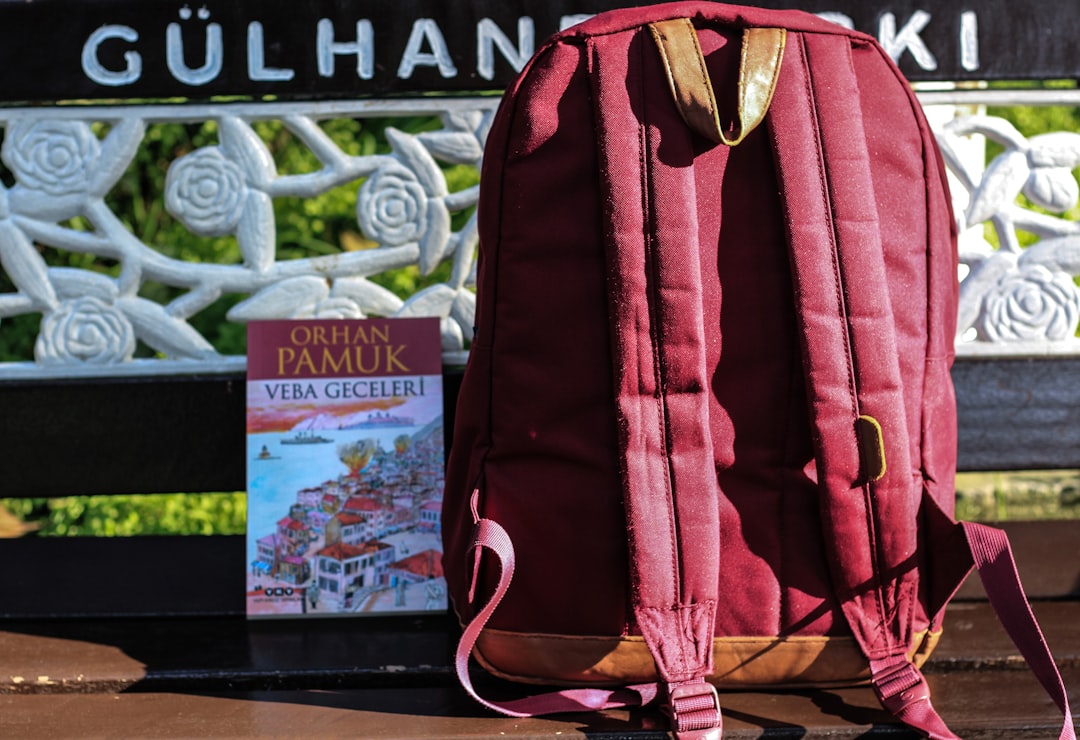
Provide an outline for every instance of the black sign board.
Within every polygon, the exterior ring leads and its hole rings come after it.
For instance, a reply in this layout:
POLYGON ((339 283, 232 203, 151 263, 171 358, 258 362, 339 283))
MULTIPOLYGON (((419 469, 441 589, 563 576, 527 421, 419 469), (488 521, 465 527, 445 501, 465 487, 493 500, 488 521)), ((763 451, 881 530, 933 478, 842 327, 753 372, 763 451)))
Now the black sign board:
MULTIPOLYGON (((589 14, 635 2, 622 0, 108 0, 0 0, 0 101, 233 96, 367 97, 435 90, 458 91, 501 89, 546 36, 589 14)), ((911 80, 1070 78, 1080 77, 1080 6, 1076 0, 1042 0, 1038 3, 999 0, 762 0, 756 4, 771 7, 799 7, 877 36, 911 80)))

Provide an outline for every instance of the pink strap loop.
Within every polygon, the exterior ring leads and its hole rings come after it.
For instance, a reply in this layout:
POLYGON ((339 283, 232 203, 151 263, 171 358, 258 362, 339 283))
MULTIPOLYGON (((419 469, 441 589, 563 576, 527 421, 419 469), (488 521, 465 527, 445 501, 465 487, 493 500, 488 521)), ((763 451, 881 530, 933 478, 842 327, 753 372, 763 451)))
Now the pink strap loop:
POLYGON ((468 668, 469 658, 483 629, 503 598, 512 580, 515 568, 515 554, 512 543, 504 528, 490 519, 478 519, 475 523, 473 543, 474 555, 474 581, 470 587, 470 599, 475 598, 476 578, 479 572, 479 564, 483 549, 488 549, 495 553, 500 565, 500 577, 493 594, 464 629, 455 655, 455 668, 460 683, 472 697, 486 707, 514 717, 526 717, 530 714, 505 706, 497 705, 480 697, 473 686, 468 668))
POLYGON ((1013 554, 1006 534, 1001 530, 977 523, 963 522, 961 526, 967 539, 971 554, 991 604, 999 620, 1041 684, 1063 714, 1063 725, 1058 740, 1075 740, 1076 736, 1067 692, 1056 664, 1023 590, 1013 554))
MULTIPOLYGON (((658 686, 654 684, 631 686, 616 690, 600 689, 569 689, 498 703, 487 700, 480 696, 473 685, 469 671, 469 659, 482 631, 504 596, 512 580, 515 567, 515 555, 512 541, 503 527, 489 519, 477 518, 473 545, 477 562, 485 549, 494 553, 500 565, 500 575, 493 594, 464 629, 455 656, 456 673, 461 684, 472 698, 484 706, 507 716, 523 718, 540 715, 589 711, 642 706, 654 700, 658 693, 658 686)), ((476 588, 473 582, 471 592, 476 588)))
MULTIPOLYGON (((1007 535, 1003 531, 977 523, 963 522, 958 525, 965 536, 973 563, 978 571, 991 605, 1005 629, 1039 681, 1062 713, 1064 722, 1058 740, 1077 740, 1067 693, 1059 671, 1023 590, 1007 535)), ((931 704, 929 690, 921 673, 902 655, 871 661, 872 683, 884 707, 900 720, 933 740, 956 740, 957 736, 950 731, 931 704)))

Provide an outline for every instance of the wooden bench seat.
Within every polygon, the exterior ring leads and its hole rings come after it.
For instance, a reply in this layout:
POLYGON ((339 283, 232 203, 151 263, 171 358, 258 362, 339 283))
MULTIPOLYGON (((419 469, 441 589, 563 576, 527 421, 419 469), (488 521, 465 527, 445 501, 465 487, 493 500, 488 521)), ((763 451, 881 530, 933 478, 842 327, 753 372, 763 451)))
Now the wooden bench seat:
MULTIPOLYGON (((0 695, 0 734, 6 737, 131 737, 275 737, 452 738, 501 737, 526 738, 668 738, 664 718, 653 710, 623 711, 519 720, 495 716, 476 707, 440 670, 420 671, 424 679, 414 686, 389 672, 378 687, 365 677, 365 688, 344 688, 320 666, 315 688, 260 688, 252 683, 276 681, 274 672, 267 668, 256 682, 244 674, 235 683, 220 676, 198 685, 185 677, 169 677, 160 684, 148 675, 146 688, 58 693, 17 693, 0 695)), ((725 738, 820 738, 913 737, 880 708, 870 688, 861 687, 799 692, 733 692, 724 694, 725 738)), ((933 663, 927 674, 938 709, 963 738, 1051 738, 1061 729, 1058 712, 1028 672, 1013 667, 942 670, 933 663)), ((1080 686, 1080 669, 1075 654, 1062 672, 1068 686, 1080 686)), ((1073 607, 1063 619, 1080 620, 1080 612, 1073 607)), ((183 640, 186 630, 178 630, 174 639, 183 640)), ((222 635, 236 635, 236 629, 225 629, 222 635)), ((1070 700, 1080 699, 1074 687, 1070 700)))
MULTIPOLYGON (((521 720, 477 713, 453 688, 422 688, 280 691, 139 692, 118 694, 0 695, 0 734, 6 737, 108 738, 392 738, 396 740, 425 740, 438 738, 599 739, 663 740, 669 737, 663 716, 651 711, 621 711, 521 720)), ((805 693, 741 692, 725 696, 725 738, 795 739, 914 738, 881 710, 870 689, 855 688, 805 693)), ((928 676, 939 710, 964 740, 1043 740, 1057 736, 1061 720, 1034 680, 1021 671, 928 676)), ((1064 679, 1075 687, 1080 679, 1080 669, 1065 669, 1064 679)))
MULTIPOLYGON (((428 617, 375 618, 368 620, 325 620, 297 623, 264 622, 249 623, 240 618, 92 620, 37 622, 10 621, 0 625, 0 653, 3 657, 0 693, 107 693, 111 692, 342 689, 410 687, 453 687, 456 681, 451 659, 457 631, 453 618, 443 615, 428 617)), ((927 673, 947 675, 983 670, 1014 670, 1020 659, 986 602, 958 602, 949 608, 944 638, 928 664, 927 673)), ((1080 601, 1036 602, 1034 610, 1062 667, 1080 667, 1080 601)))
MULTIPOLYGON (((478 737, 666 737, 662 716, 652 710, 516 720, 494 716, 469 699, 457 685, 451 658, 459 630, 451 615, 250 622, 239 615, 208 617, 96 617, 81 619, 8 619, 0 624, 0 736, 53 737, 258 737, 262 736, 407 738, 478 737)), ((962 738, 1051 738, 1061 725, 1056 709, 1038 686, 972 580, 946 613, 945 636, 925 669, 939 709, 962 738)), ((724 692, 726 737, 828 738, 908 737, 879 707, 869 688, 857 687, 810 691, 724 692)), ((1080 695, 1080 521, 1010 524, 1008 528, 1038 616, 1076 702, 1080 695)), ((528 689, 479 675, 477 682, 491 696, 516 696, 528 689)))

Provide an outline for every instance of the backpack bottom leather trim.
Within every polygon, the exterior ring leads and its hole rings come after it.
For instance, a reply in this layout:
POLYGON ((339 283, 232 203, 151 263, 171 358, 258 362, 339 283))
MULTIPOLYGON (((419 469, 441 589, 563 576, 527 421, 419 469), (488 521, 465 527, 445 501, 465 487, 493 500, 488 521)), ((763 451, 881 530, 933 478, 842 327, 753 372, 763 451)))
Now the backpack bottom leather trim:
MULTIPOLYGON (((518 633, 488 628, 480 635, 474 654, 479 663, 492 674, 512 681, 539 684, 605 686, 652 682, 657 680, 655 665, 643 638, 636 636, 610 637, 518 633)), ((852 637, 766 637, 715 637, 713 643, 715 670, 709 681, 721 688, 848 685, 869 680, 869 667, 852 637)), ((915 634, 909 655, 918 667, 922 666, 938 642, 941 632, 922 631, 915 634)))

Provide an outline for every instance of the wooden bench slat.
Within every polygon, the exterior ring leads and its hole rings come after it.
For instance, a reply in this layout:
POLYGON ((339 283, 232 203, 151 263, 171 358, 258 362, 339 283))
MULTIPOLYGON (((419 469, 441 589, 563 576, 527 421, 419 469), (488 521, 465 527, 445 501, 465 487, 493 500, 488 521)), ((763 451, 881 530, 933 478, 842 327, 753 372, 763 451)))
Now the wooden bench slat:
MULTIPOLYGON (((448 738, 634 738, 639 740, 668 738, 663 719, 656 711, 620 711, 522 720, 492 716, 454 688, 383 690, 85 694, 0 696, 0 735, 62 738, 107 737, 281 737, 448 738)), ((764 729, 770 738, 823 738, 912 737, 880 708, 870 689, 864 687, 808 692, 767 693, 743 692, 724 693, 725 738, 758 738, 764 729)), ((1021 671, 996 671, 929 677, 936 705, 955 731, 967 740, 994 740, 1054 737, 1061 724, 1056 710, 1030 675, 1021 671)), ((1080 670, 1067 671, 1066 681, 1074 687, 1080 684, 1080 670)), ((1074 689, 1071 700, 1080 698, 1074 689)))
MULTIPOLYGON (((20 566, 0 571, 0 619, 82 618, 130 616, 223 616, 244 614, 244 536, 179 537, 105 538, 40 538, 0 539, 0 559, 20 566)), ((1009 532, 1028 594, 1035 599, 1077 598, 1080 594, 1080 519, 1049 522, 1008 522, 1001 525, 1009 532)), ((983 598, 977 576, 970 577, 960 593, 962 598, 983 598)))
POLYGON ((1065 469, 1080 467, 1080 386, 1076 382, 1080 369, 1080 358, 1047 356, 1006 359, 972 357, 960 357, 953 366, 953 377, 956 391, 958 419, 959 467, 963 470, 1065 469))
MULTIPOLYGON (((246 441, 245 437, 246 377, 236 373, 223 375, 199 375, 162 378, 111 378, 107 379, 0 382, 0 404, 4 421, 0 428, 0 496, 41 497, 93 494, 242 491, 246 488, 246 441), (27 461, 41 461, 54 454, 56 465, 27 465, 27 461)), ((444 426, 449 444, 461 368, 449 368, 444 374, 444 426)))
POLYGON ((34 382, 12 381, 0 383, 0 404, 5 418, 0 433, 0 477, 3 495, 18 497, 46 497, 85 494, 237 491, 246 488, 244 421, 246 397, 244 375, 34 382), (27 461, 45 460, 51 454, 56 465, 27 465, 27 461))
MULTIPOLYGON (((1025 521, 1006 521, 994 525, 1005 530, 1008 534, 1026 594, 1032 599, 1043 599, 1080 598, 1080 520, 1062 520, 1025 521)), ((960 599, 984 599, 985 594, 978 576, 972 573, 956 596, 960 599)))
MULTIPOLYGON (((943 636, 927 665, 927 673, 953 673, 970 670, 1014 669, 1024 665, 1021 657, 987 602, 958 602, 950 605, 946 613, 943 636)), ((1080 602, 1073 601, 1034 602, 1033 610, 1059 665, 1080 667, 1080 602)))
MULTIPOLYGON (((51 496, 100 493, 202 492, 243 490, 245 486, 245 379, 241 373, 221 376, 105 379, 82 381, 11 381, 0 383, 0 408, 4 408, 5 422, 0 429, 0 482, 0 494, 8 496, 51 496), (58 462, 47 473, 25 461, 39 459, 47 448, 58 462)), ((959 466, 966 470, 1080 467, 1080 392, 1073 380, 1080 372, 1080 359, 959 360, 954 368, 959 412, 959 466)), ((460 370, 446 373, 447 430, 452 430, 453 407, 460 370)))
MULTIPOLYGON (((174 691, 271 690, 448 687, 457 685, 452 658, 459 631, 453 617, 441 614, 428 617, 317 620, 294 622, 248 622, 240 618, 217 619, 69 620, 49 622, 7 622, 0 626, 0 651, 4 668, 0 675, 0 693, 106 693, 119 690, 174 691)), ((942 675, 973 671, 1013 670, 1023 662, 985 601, 953 604, 947 613, 944 636, 927 667, 927 674, 942 675)), ((1080 668, 1080 600, 1036 603, 1034 608, 1061 666, 1080 668)))
MULTIPOLYGON (((4 411, 4 424, 0 426, 0 491, 1 495, 46 497, 77 494, 236 491, 245 489, 245 375, 235 374, 155 378, 118 378, 75 381, 7 381, 0 383, 0 406, 4 411), (43 476, 42 469, 25 461, 39 459, 47 448, 58 460, 43 476)), ((959 419, 959 467, 963 470, 1061 469, 1080 467, 1080 386, 1073 381, 1080 373, 1080 359, 1052 358, 997 360, 960 358, 954 367, 959 419)), ((450 435, 461 369, 444 372, 445 428, 450 435)))
POLYGON ((131 688, 146 691, 226 690, 230 689, 387 688, 403 686, 451 686, 456 680, 451 660, 458 633, 455 618, 443 613, 430 616, 249 622, 240 617, 216 619, 166 619, 15 621, 0 623, 0 693, 89 693, 131 688))
POLYGON ((0 556, 10 563, 19 563, 19 567, 3 569, 0 573, 0 618, 70 619, 118 616, 196 616, 244 613, 245 574, 243 570, 245 559, 244 536, 159 536, 132 538, 55 537, 25 537, 17 539, 0 539, 0 556))

